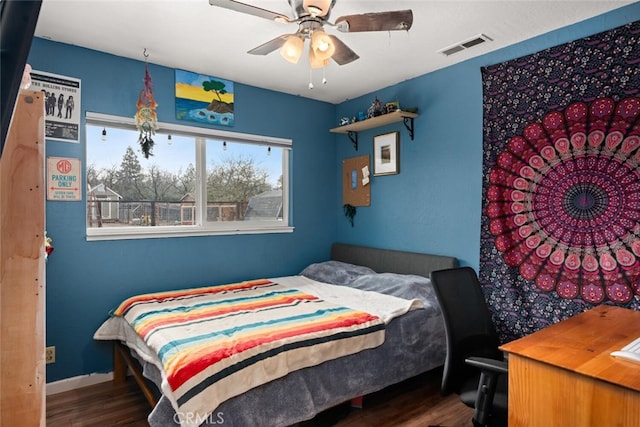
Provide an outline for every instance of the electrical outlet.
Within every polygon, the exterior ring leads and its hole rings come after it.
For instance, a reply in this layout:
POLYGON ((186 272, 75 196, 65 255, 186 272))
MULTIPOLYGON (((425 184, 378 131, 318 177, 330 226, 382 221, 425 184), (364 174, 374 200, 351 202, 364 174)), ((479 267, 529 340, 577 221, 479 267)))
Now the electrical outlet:
POLYGON ((45 354, 45 360, 46 364, 50 364, 55 363, 55 346, 48 346, 50 347, 46 347, 45 354))

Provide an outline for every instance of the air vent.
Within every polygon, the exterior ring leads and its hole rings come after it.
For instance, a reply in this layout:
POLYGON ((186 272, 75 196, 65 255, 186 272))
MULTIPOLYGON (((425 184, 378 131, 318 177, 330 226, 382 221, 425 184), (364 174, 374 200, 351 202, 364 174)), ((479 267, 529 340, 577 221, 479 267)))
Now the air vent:
POLYGON ((447 47, 437 51, 439 53, 449 56, 456 53, 481 44, 488 41, 492 41, 494 40, 484 34, 480 34, 471 38, 447 47))

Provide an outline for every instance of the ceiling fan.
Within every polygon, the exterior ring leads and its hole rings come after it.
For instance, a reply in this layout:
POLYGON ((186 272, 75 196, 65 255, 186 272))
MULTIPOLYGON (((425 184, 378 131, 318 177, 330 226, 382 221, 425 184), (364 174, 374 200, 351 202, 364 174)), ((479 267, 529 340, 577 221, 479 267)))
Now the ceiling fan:
POLYGON ((325 25, 335 28, 339 31, 346 33, 355 32, 408 30, 412 27, 413 17, 412 10, 406 10, 369 13, 341 16, 334 22, 329 21, 331 10, 335 4, 336 0, 288 0, 293 17, 280 13, 271 11, 233 0, 209 0, 210 5, 216 6, 283 23, 298 23, 298 30, 294 33, 281 35, 247 52, 251 54, 258 55, 266 55, 278 49, 283 57, 289 62, 297 63, 302 53, 305 39, 310 39, 309 59, 312 69, 326 66, 331 58, 339 65, 344 65, 356 60, 360 57, 338 38, 323 31, 325 25))

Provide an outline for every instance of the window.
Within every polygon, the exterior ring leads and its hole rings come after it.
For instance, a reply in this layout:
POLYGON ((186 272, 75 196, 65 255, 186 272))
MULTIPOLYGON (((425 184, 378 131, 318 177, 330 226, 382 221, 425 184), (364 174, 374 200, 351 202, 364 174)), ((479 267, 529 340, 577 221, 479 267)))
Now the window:
POLYGON ((290 232, 289 211, 288 171, 291 146, 291 140, 164 123, 160 123, 151 157, 145 158, 138 145, 139 133, 131 119, 95 113, 86 113, 86 215, 88 240, 247 233, 290 232))

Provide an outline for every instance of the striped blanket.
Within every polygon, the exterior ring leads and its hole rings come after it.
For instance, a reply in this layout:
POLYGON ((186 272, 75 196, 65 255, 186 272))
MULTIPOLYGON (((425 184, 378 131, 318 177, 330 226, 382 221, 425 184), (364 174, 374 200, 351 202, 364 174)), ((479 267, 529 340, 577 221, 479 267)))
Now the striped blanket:
POLYGON ((265 279, 225 285, 136 296, 124 301, 112 314, 125 320, 157 355, 164 371, 163 392, 171 399, 182 426, 196 426, 207 420, 218 405, 228 399, 293 371, 380 345, 384 340, 385 324, 378 316, 332 303, 308 293, 265 279))

